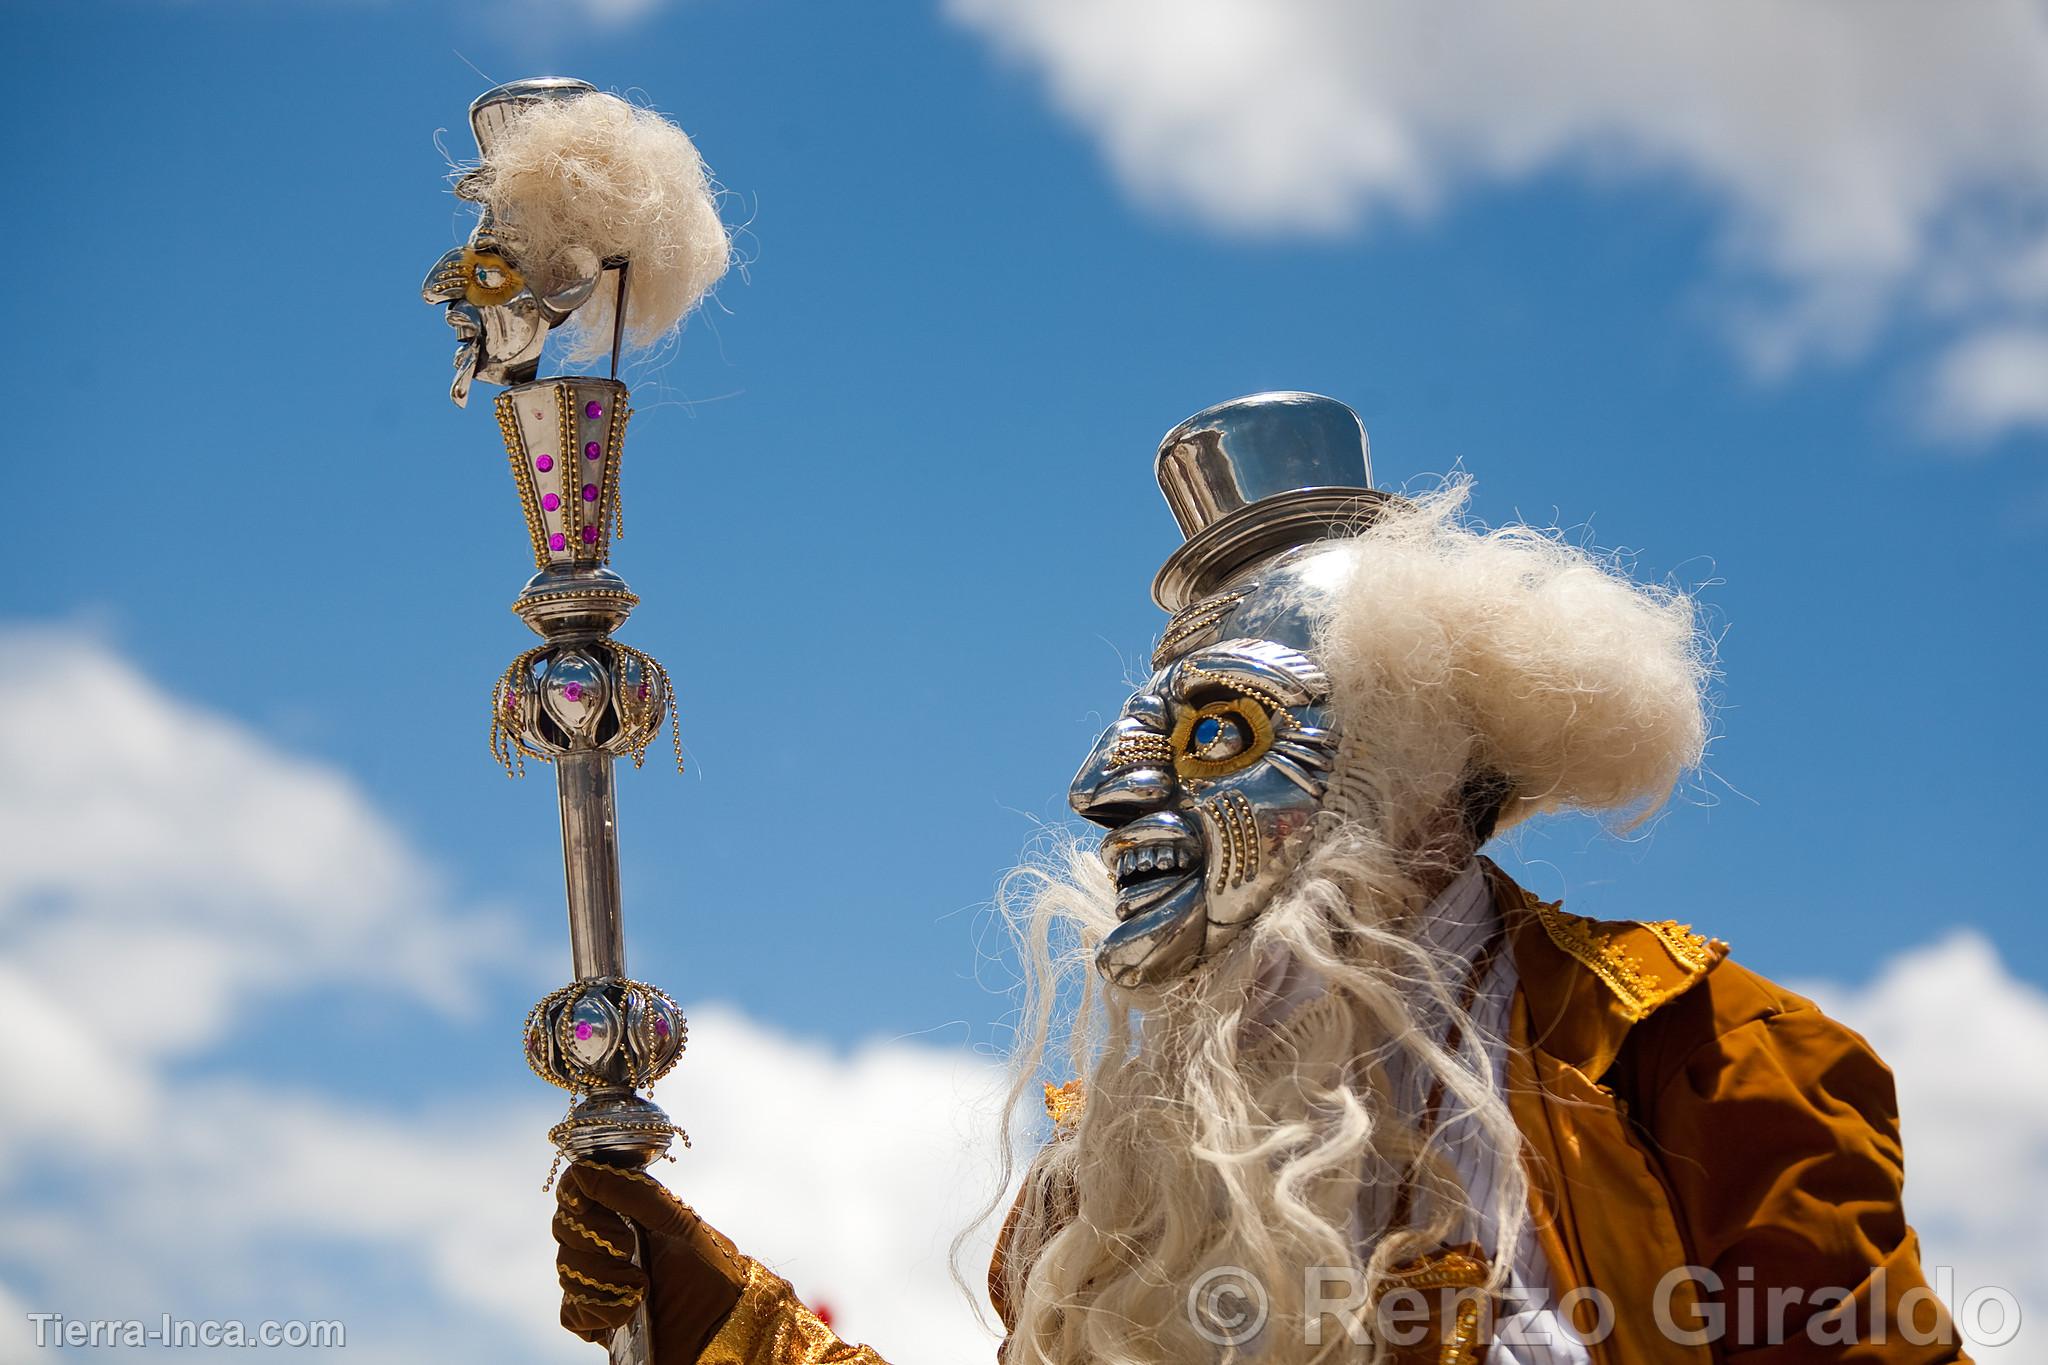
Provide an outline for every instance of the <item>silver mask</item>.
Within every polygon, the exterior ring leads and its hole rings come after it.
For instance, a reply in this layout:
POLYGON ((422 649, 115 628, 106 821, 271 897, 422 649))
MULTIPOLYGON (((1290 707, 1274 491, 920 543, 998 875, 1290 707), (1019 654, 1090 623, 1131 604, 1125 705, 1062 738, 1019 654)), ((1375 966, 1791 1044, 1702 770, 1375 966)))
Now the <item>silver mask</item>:
POLYGON ((1300 393, 1271 393, 1240 399, 1199 413, 1170 432, 1159 450, 1159 482, 1188 539, 1161 570, 1153 596, 1174 613, 1153 660, 1155 672, 1097 741, 1073 783, 1069 801, 1080 815, 1107 828, 1101 856, 1116 887, 1118 925, 1097 949, 1097 967, 1120 986, 1147 987, 1170 982, 1227 947, 1262 910, 1299 863, 1328 796, 1339 746, 1328 677, 1315 655, 1320 600, 1344 580, 1347 558, 1327 542, 1367 521, 1387 496, 1371 489, 1366 436, 1354 412, 1333 400, 1300 393))
MULTIPOLYGON (((568 280, 546 296, 535 293, 508 234, 486 207, 465 245, 446 252, 431 268, 421 289, 424 302, 446 306, 446 320, 459 338, 450 397, 464 407, 474 379, 509 387, 534 380, 547 335, 593 295, 605 265, 594 253, 571 263, 568 280)), ((470 107, 470 120, 483 161, 488 161, 495 136, 519 107, 543 100, 573 98, 595 90, 589 83, 565 78, 539 78, 502 85, 480 96, 470 107)), ((475 171, 457 181, 457 196, 476 199, 475 171)))

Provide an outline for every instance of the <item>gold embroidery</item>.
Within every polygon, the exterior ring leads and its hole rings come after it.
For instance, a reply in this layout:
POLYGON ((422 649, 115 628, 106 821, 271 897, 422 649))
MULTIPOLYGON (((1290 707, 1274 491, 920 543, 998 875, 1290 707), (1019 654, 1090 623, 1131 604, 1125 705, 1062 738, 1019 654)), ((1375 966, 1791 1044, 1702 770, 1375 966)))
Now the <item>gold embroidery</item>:
POLYGON ((1553 943, 1598 976, 1618 1000, 1629 1022, 1639 1021, 1682 992, 1717 961, 1726 948, 1692 932, 1691 927, 1668 921, 1640 925, 1663 945, 1684 974, 1668 985, 1653 977, 1623 943, 1618 932, 1602 932, 1597 921, 1565 912, 1557 905, 1530 898, 1529 903, 1553 943))
POLYGON ((788 1285, 756 1262, 748 1262, 747 1281, 738 1302, 695 1365, 884 1365, 870 1347, 845 1344, 798 1299, 788 1285))
POLYGON ((1390 1269, 1385 1293, 1400 1289, 1427 1289, 1448 1287, 1473 1288, 1485 1286, 1489 1276, 1488 1263, 1480 1257, 1462 1249, 1452 1248, 1433 1253, 1390 1269))
POLYGON ((1443 1343, 1440 1365, 1477 1365, 1479 1358, 1477 1351, 1480 1316, 1480 1305, 1475 1297, 1465 1296, 1460 1299, 1453 1328, 1443 1343))
POLYGON ((1655 934, 1678 964, 1694 974, 1704 972, 1726 955, 1727 945, 1719 940, 1709 940, 1693 930, 1692 926, 1669 920, 1643 922, 1643 927, 1655 934))
POLYGON ((1489 1264, 1470 1243, 1447 1247, 1391 1269, 1380 1291, 1381 1296, 1398 1292, 1417 1293, 1443 1291, 1431 1318, 1440 1323, 1448 1315, 1449 1325, 1436 1340, 1434 1350, 1424 1341, 1422 1356, 1396 1349, 1392 1358, 1397 1361, 1416 1361, 1434 1365, 1477 1365, 1483 1356, 1482 1329, 1484 1291, 1489 1279, 1489 1264))
POLYGON ((1057 1087, 1047 1082, 1044 1087, 1044 1101, 1047 1115, 1058 1128, 1066 1129, 1078 1123, 1085 1108, 1086 1098, 1083 1082, 1077 1077, 1057 1087))

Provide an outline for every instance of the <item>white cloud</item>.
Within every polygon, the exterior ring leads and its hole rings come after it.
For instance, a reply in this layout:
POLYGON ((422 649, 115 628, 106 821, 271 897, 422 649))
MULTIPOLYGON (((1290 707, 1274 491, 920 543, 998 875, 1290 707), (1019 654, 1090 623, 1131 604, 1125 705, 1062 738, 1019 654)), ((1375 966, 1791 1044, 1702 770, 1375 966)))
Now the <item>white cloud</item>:
MULTIPOLYGON (((397 1091, 443 1095, 430 1105, 320 1087, 319 1075, 261 1078, 233 1071, 224 1047, 242 1026, 290 1027, 292 1003, 318 987, 389 999, 431 1035, 447 998, 483 1001, 510 1026, 527 1004, 524 982, 498 981, 492 969, 539 958, 500 918, 454 907, 439 874, 343 773, 286 753, 223 715, 168 695, 95 639, 71 630, 0 628, 0 990, 13 1032, 0 1064, 7 1116, 0 1145, 0 1357, 32 1350, 25 1314, 343 1319, 352 1360, 588 1361, 592 1352, 556 1325, 544 1139, 562 1098, 534 1081, 506 1093, 474 1093, 440 1072, 436 1051, 369 1039, 397 1091)), ((992 1168, 971 1116, 996 1083, 989 1064, 960 1049, 874 1044, 845 1056, 765 1030, 729 1009, 696 1011, 696 1042, 663 1097, 699 1141, 668 1173, 676 1187, 858 1332, 886 1341, 897 1365, 938 1365, 989 1354, 989 1339, 950 1277, 945 1246, 987 1190, 992 1168)))
MULTIPOLYGON (((2048 1228, 2040 1214, 2048 1205, 2048 1093, 2037 1082, 2048 1070, 2048 994, 2011 976, 1991 943, 1974 932, 1957 932, 1934 944, 1900 954, 1863 988, 1808 983, 1800 989, 1867 1038, 1895 1072, 1907 1161, 1906 1207, 1922 1238, 1924 1264, 1954 1268, 1957 1301, 1988 1285, 2006 1289, 2035 1314, 2048 1313, 2048 1228)), ((1975 1353, 1980 1361, 2019 1360, 2021 1349, 2047 1331, 2037 1322, 2018 1343, 1975 1353)))
MULTIPOLYGON (((1933 6, 1914 0, 1832 0, 1800 5, 1698 5, 1679 0, 1535 0, 1513 5, 1447 5, 1434 0, 945 0, 949 14, 1044 73, 1057 105, 1096 137, 1119 176, 1136 195, 1237 231, 1347 231, 1384 213, 1420 214, 1470 188, 1563 168, 1608 178, 1676 173, 1721 210, 1730 301, 1722 307, 1748 357, 1770 371, 1813 355, 1854 355, 1891 319, 1945 317, 1964 331, 2045 317, 2048 278, 2048 10, 2035 0, 1933 6)), ((2004 385, 1950 390, 1938 418, 1981 431, 2048 420, 2041 403, 2015 403, 2004 385)))
POLYGON ((1940 426, 1963 436, 1983 436, 2021 425, 2048 426, 2048 326, 1989 329, 1957 344, 1941 360, 1933 376, 1932 412, 1940 426))

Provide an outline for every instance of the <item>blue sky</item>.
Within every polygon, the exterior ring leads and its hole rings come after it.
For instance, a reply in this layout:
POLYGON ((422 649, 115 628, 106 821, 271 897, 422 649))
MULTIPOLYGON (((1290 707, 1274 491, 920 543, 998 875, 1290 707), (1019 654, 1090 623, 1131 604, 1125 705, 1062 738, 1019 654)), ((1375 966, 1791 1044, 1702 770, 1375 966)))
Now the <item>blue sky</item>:
MULTIPOLYGON (((638 973, 789 1040, 999 1045, 1003 974, 984 907, 998 876, 1063 808, 1065 783, 1161 625, 1146 588, 1176 538, 1149 473, 1157 435, 1198 406, 1265 387, 1317 389, 1361 411, 1383 484, 1468 470, 1483 519, 1553 522, 1632 554, 1643 576, 1697 588, 1722 640, 1721 725, 1708 772, 1652 830, 1624 843, 1571 823, 1507 849, 1535 887, 1588 913, 1690 920, 1766 973, 1872 992, 1894 960, 1969 928, 1991 949, 1986 970, 2027 1003, 2048 977, 2027 856, 2041 771, 2039 584, 2048 566, 2048 410, 2024 383, 2033 296, 1970 274, 2047 223, 2048 172, 1957 146, 1867 139, 1875 184, 1964 185, 1898 211, 1926 234, 1900 246, 1877 199, 1796 200, 1772 139, 1687 142, 1620 101, 1521 144, 1513 114, 1378 107, 1434 170, 1341 170, 1292 127, 1219 134, 1236 98, 1277 109, 1282 91, 1224 91, 1196 117, 1139 106, 1158 85, 1149 5, 1079 37, 1068 5, 611 4, 576 6, 18 4, 7 11, 20 99, 2 133, 12 177, 5 370, 34 529, 0 595, 26 697, 45 655, 132 670, 136 705, 193 707, 276 761, 325 774, 387 841, 419 915, 489 939, 450 981, 468 1011, 425 1015, 374 969, 271 980, 193 1047, 164 1054, 160 1079, 298 1085, 397 1115, 458 1090, 517 1105, 533 1097, 509 1039, 525 1004, 564 971, 551 783, 506 783, 483 752, 488 684, 527 637, 505 606, 530 570, 487 405, 459 412, 444 397, 451 336, 416 293, 424 269, 467 229, 434 139, 467 156, 466 103, 490 82, 555 71, 641 94, 687 127, 723 185, 748 263, 660 363, 637 370, 619 567, 645 601, 624 634, 675 671, 692 771, 628 774, 622 792, 628 927, 638 973), (424 1017, 441 1050, 432 1066, 406 1052, 424 1017)), ((0 1258, 14 1296, 34 1305, 77 1288, 34 1262, 34 1223, 9 1220, 0 1258)), ((1929 57, 1930 98, 1964 99, 1973 53, 1929 57)), ((83 805, 78 856, 119 864, 129 848, 83 805)), ((1977 105, 2037 116, 1987 65, 1977 105)), ((37 882, 9 905, 8 922, 79 894, 37 882)), ((105 719, 60 693, 35 704, 66 726, 105 719)), ((1797 145, 1832 112, 1819 90, 1781 139, 1797 145)), ((326 1243, 302 1249, 307 1284, 340 1273, 326 1243)), ((1352 103, 1334 98, 1326 140, 1342 148, 1352 103)))

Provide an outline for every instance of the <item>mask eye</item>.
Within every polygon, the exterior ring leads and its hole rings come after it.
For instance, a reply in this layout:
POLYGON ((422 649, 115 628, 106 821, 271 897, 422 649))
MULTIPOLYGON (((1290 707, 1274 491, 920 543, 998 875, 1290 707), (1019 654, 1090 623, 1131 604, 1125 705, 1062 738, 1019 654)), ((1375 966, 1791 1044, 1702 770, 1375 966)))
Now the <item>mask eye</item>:
POLYGON ((1262 757, 1272 742, 1271 718, 1259 704, 1245 698, 1229 698, 1180 713, 1172 739, 1177 773, 1184 778, 1206 779, 1225 776, 1248 768, 1262 757))
POLYGON ((524 284, 523 278, 502 256, 486 251, 471 251, 466 262, 468 272, 467 301, 476 307, 496 306, 507 302, 519 293, 524 284))

